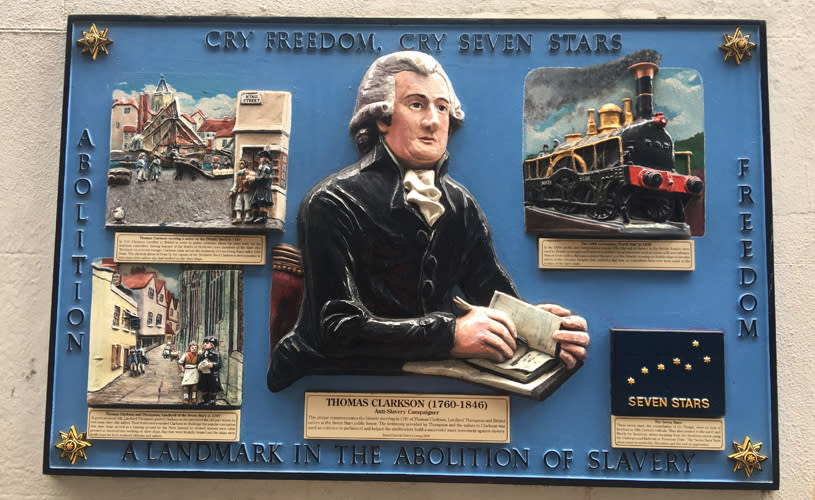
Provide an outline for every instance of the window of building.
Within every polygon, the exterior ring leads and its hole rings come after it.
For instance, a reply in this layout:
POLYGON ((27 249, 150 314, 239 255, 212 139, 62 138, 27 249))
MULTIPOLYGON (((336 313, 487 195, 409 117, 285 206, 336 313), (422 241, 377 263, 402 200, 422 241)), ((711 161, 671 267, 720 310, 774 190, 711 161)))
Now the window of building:
POLYGON ((159 327, 162 325, 162 316, 161 314, 157 314, 156 319, 156 326, 159 327))
POLYGON ((215 283, 216 296, 217 298, 215 304, 215 317, 216 321, 220 321, 223 319, 224 307, 225 290, 224 285, 224 278, 223 274, 219 272, 216 278, 215 283))
POLYGON ((111 371, 122 367, 123 361, 122 356, 123 346, 120 344, 113 344, 111 352, 111 371))
POLYGON ((113 313, 112 326, 114 328, 119 328, 120 322, 120 318, 121 310, 119 306, 114 305, 113 313))
POLYGON ((126 108, 125 107, 123 111, 124 113, 125 114, 129 114, 131 112, 131 108, 127 107, 126 108))
POLYGON ((116 122, 115 126, 118 130, 120 127, 120 122, 116 122))
POLYGON ((243 148, 242 160, 243 158, 247 165, 251 165, 253 170, 256 170, 259 164, 259 154, 264 148, 243 148))
POLYGON ((273 177, 272 183, 280 186, 281 188, 286 189, 287 185, 288 154, 281 152, 275 164, 276 168, 273 172, 274 179, 273 177))
POLYGON ((153 314, 152 312, 148 312, 147 321, 147 325, 150 326, 152 325, 153 321, 153 314))
POLYGON ((129 310, 125 310, 124 316, 122 320, 124 325, 126 325, 125 328, 132 331, 138 330, 140 327, 140 319, 136 316, 129 310))
POLYGON ((154 289, 150 288, 148 290, 148 297, 151 299, 153 299, 155 294, 154 289))
POLYGON ((159 295, 159 302, 163 303, 164 301, 164 295, 163 293, 159 295))

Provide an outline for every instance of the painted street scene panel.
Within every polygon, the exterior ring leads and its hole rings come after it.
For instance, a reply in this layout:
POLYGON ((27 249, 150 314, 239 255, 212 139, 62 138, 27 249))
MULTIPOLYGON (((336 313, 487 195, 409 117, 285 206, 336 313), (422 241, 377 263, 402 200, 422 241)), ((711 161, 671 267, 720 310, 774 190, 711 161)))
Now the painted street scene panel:
POLYGON ((239 407, 242 401, 243 355, 244 334, 243 319, 243 281, 241 268, 223 266, 202 268, 186 265, 136 265, 115 263, 111 258, 101 258, 93 263, 89 372, 87 398, 89 406, 142 406, 239 407))
POLYGON ((232 232, 257 232, 280 231, 284 226, 289 159, 288 152, 291 121, 291 93, 272 91, 227 90, 215 92, 201 85, 205 78, 193 79, 177 76, 186 87, 175 89, 168 77, 161 73, 154 85, 148 76, 133 77, 135 83, 119 82, 112 94, 106 226, 117 230, 167 227, 178 229, 228 230, 232 232))

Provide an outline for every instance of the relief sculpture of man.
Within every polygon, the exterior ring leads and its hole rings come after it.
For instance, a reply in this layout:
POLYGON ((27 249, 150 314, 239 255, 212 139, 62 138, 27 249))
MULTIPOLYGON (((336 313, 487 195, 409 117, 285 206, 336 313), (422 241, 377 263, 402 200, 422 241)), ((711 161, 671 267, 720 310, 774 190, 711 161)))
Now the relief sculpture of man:
MULTIPOLYGON (((517 347, 515 325, 504 313, 486 307, 495 289, 517 297, 515 286, 495 254, 488 222, 472 194, 448 175, 447 139, 463 124, 464 113, 450 81, 440 64, 428 54, 405 51, 382 56, 369 67, 360 85, 349 129, 361 156, 360 160, 319 182, 303 199, 298 216, 298 237, 304 264, 304 296, 297 325, 274 347, 268 377, 269 389, 277 392, 308 373, 398 373, 405 361, 463 358, 509 359, 517 347), (456 315, 452 297, 457 293, 478 306, 462 315, 456 315)), ((584 359, 589 341, 585 320, 554 304, 547 309, 562 317, 561 328, 554 336, 560 342, 559 357, 570 368, 584 359)))

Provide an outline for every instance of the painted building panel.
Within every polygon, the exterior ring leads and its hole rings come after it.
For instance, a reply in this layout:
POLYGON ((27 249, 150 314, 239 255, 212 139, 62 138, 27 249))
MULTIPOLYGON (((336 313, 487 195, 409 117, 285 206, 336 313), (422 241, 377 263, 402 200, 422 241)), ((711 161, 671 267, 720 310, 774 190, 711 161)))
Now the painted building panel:
POLYGON ((272 199, 274 203, 268 214, 270 218, 284 221, 286 206, 286 181, 288 170, 288 158, 291 127, 291 96, 290 92, 270 91, 238 91, 235 125, 232 131, 235 148, 236 166, 241 159, 252 165, 253 169, 257 169, 260 151, 272 152, 272 167, 276 172, 272 184, 272 199))
POLYGON ((176 343, 179 351, 185 350, 190 341, 194 341, 201 345, 204 338, 215 336, 218 340, 218 350, 221 356, 223 365, 220 371, 220 379, 223 390, 217 398, 235 406, 241 405, 242 397, 243 348, 244 338, 243 311, 243 291, 242 270, 228 267, 208 269, 192 268, 183 266, 179 278, 180 285, 179 330, 176 336, 176 343))
POLYGON ((116 283, 117 279, 117 271, 94 263, 93 271, 90 334, 88 392, 98 391, 126 371, 126 359, 129 348, 137 346, 136 330, 131 328, 129 319, 138 313, 137 301, 130 295, 126 287, 116 283))

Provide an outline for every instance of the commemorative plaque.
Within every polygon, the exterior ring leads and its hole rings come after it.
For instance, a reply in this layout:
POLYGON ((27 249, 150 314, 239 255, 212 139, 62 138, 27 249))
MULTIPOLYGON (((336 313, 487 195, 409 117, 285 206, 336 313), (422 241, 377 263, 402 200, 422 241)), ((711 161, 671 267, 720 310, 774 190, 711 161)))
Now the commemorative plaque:
POLYGON ((758 21, 683 21, 333 20, 254 18, 112 17, 69 18, 44 470, 48 473, 246 477, 414 479, 534 483, 676 486, 770 489, 779 486, 765 23, 758 21))

